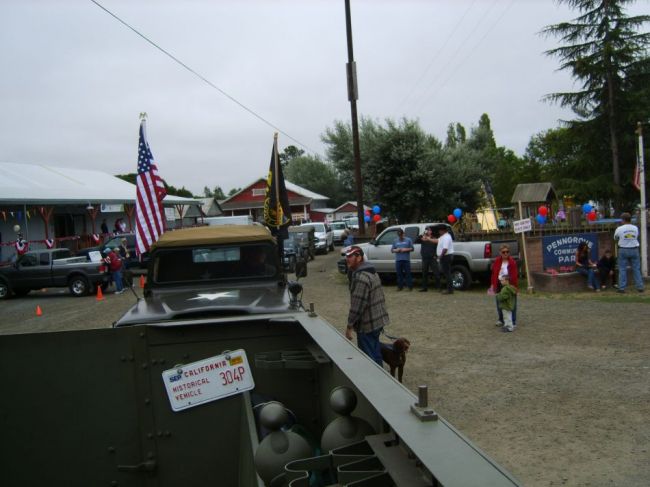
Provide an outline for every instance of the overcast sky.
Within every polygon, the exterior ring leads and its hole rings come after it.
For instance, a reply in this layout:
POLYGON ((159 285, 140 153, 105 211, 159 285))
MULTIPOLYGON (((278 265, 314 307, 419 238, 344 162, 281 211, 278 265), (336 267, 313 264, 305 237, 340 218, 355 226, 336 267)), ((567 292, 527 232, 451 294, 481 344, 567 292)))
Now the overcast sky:
MULTIPOLYGON (((202 195, 204 186, 221 186, 226 193, 267 174, 275 129, 238 105, 234 100, 279 129, 280 150, 293 143, 312 153, 326 154, 320 135, 337 120, 350 121, 350 109, 346 91, 345 64, 347 60, 344 0, 189 1, 97 0, 103 6, 228 95, 222 93, 174 61, 89 0, 1 0, 0 11, 0 161, 96 169, 112 174, 136 172, 139 112, 148 112, 147 136, 161 175, 168 183, 202 195)), ((423 129, 444 141, 449 122, 460 122, 469 130, 484 112, 489 115, 498 145, 506 146, 522 156, 530 137, 572 114, 540 99, 546 94, 575 88, 568 74, 557 72, 558 61, 542 54, 558 41, 537 34, 547 25, 574 18, 577 14, 551 0, 351 0, 353 39, 359 86, 358 114, 377 119, 418 118, 423 129)), ((628 13, 648 13, 649 0, 639 0, 628 13)))

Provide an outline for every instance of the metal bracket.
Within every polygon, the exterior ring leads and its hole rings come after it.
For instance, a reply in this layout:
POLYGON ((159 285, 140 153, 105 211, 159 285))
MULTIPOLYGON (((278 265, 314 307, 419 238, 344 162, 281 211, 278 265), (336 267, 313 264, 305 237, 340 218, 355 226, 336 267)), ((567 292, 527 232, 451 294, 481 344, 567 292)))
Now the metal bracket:
POLYGON ((418 386, 418 402, 410 406, 411 412, 415 414, 417 418, 421 421, 433 421, 438 419, 438 415, 433 409, 428 407, 428 388, 426 385, 418 386))

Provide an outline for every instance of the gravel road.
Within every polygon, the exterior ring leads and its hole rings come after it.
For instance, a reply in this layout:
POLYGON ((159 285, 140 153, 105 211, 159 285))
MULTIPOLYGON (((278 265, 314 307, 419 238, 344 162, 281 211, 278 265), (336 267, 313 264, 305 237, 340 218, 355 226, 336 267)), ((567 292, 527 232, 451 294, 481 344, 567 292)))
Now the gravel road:
MULTIPOLYGON (((447 296, 432 292, 397 292, 394 285, 385 286, 391 323, 389 334, 408 337, 412 344, 405 371, 404 383, 414 392, 421 383, 429 385, 431 405, 443 416, 527 486, 650 486, 650 351, 650 294, 581 293, 569 295, 520 295, 518 317, 519 329, 511 334, 501 333, 495 325, 494 297, 487 297, 484 286, 447 296)), ((119 295, 107 294, 102 302, 91 296, 73 299, 66 290, 48 290, 0 303, 0 334, 55 331, 110 326, 136 299, 130 292, 119 295), (35 313, 37 304, 44 313, 39 318, 35 313)), ((309 276, 303 280, 305 305, 313 301, 317 312, 343 331, 349 300, 345 277, 336 272, 337 251, 309 263, 309 276)))

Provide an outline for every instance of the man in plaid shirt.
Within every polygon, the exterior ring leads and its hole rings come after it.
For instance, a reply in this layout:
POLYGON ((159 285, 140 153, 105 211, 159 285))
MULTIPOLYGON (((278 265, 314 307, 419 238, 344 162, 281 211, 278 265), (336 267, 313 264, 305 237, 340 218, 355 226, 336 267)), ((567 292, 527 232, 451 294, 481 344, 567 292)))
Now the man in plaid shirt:
POLYGON ((345 253, 350 279, 351 302, 345 335, 351 341, 353 329, 356 333, 358 347, 382 367, 382 359, 380 347, 379 336, 383 328, 389 324, 389 319, 385 304, 385 299, 380 279, 373 266, 364 261, 363 250, 357 246, 347 248, 345 253))

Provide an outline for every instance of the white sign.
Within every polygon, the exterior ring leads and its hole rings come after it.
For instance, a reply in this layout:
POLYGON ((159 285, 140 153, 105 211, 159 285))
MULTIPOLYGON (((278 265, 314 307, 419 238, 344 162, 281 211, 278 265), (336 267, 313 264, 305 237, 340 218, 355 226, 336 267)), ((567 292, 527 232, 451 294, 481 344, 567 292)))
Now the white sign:
POLYGON ((530 218, 527 219, 519 220, 513 222, 514 233, 517 234, 517 233, 521 233, 532 230, 532 222, 530 218))
POLYGON ((98 263, 102 261, 102 257, 100 251, 89 251, 88 256, 91 262, 96 263, 98 263))
POLYGON ((196 362, 175 367, 162 373, 162 377, 170 402, 173 411, 179 411, 253 389, 255 385, 247 359, 245 351, 240 349, 196 362))
POLYGON ((175 221, 176 217, 176 213, 174 208, 165 207, 164 209, 165 213, 166 220, 169 221, 175 221))
POLYGON ((123 204, 101 204, 101 212, 104 213, 120 213, 124 211, 124 207, 123 204))

